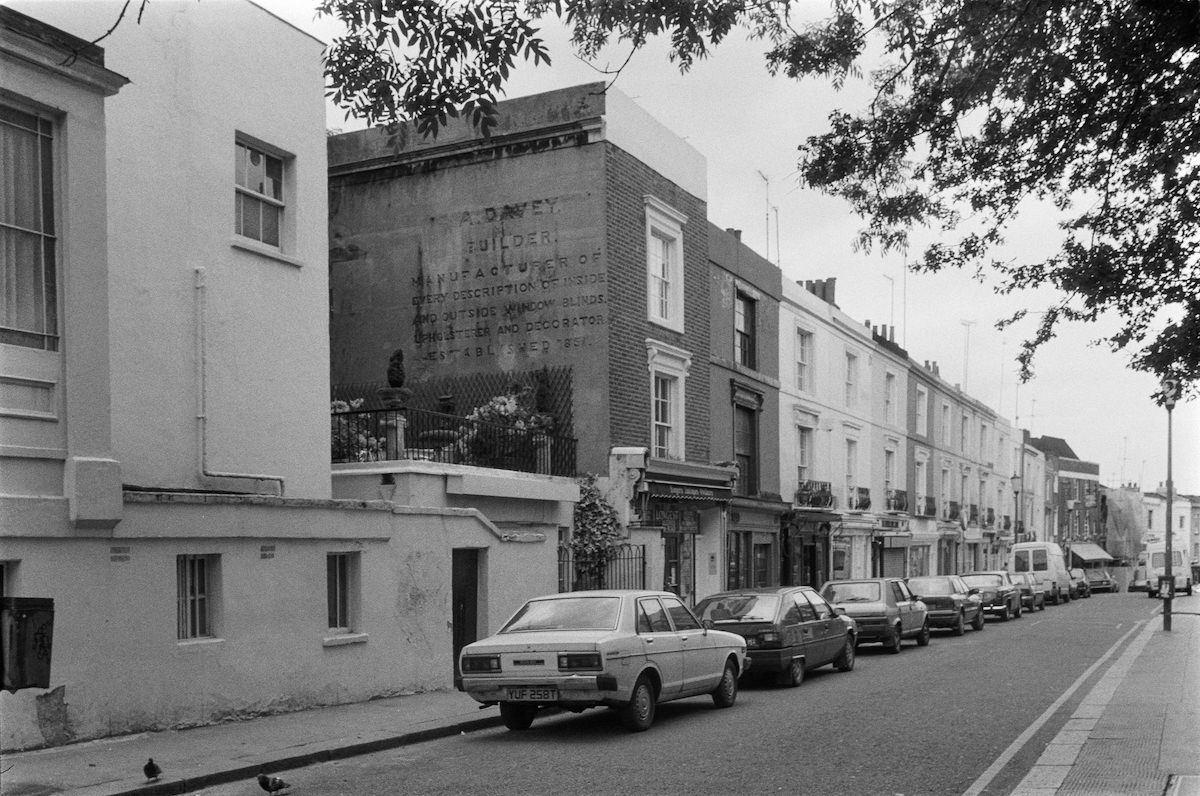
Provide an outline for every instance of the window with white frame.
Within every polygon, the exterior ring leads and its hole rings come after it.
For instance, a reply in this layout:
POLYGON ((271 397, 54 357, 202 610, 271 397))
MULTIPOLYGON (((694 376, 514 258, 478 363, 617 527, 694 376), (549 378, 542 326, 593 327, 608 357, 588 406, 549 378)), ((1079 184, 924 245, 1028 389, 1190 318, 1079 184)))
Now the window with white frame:
POLYGON ((988 462, 990 458, 989 451, 989 441, 988 428, 986 424, 981 424, 979 432, 979 455, 980 461, 988 462))
POLYGON ((915 480, 914 489, 917 509, 923 511, 925 500, 927 484, 927 463, 923 460, 917 460, 915 463, 915 480))
POLYGON ((737 494, 749 496, 758 494, 758 459, 759 455, 758 424, 758 408, 736 400, 733 408, 734 416, 734 459, 738 466, 739 474, 736 487, 737 494))
POLYGON ((885 450, 884 466, 885 490, 891 490, 895 488, 896 478, 896 451, 890 448, 885 450))
POLYGON ((885 376, 885 419, 887 423, 894 425, 897 423, 897 417, 898 413, 897 408, 898 404, 897 399, 897 378, 895 374, 889 372, 885 376))
POLYGON ((653 456, 661 458, 683 459, 685 452, 685 411, 686 379, 691 363, 691 355, 686 351, 659 341, 646 340, 651 392, 651 451, 653 456))
POLYGON ((916 430, 919 435, 928 436, 928 392, 924 387, 918 386, 916 390, 916 430))
POLYGON ((177 572, 177 638, 181 640, 211 638, 217 636, 216 615, 218 597, 220 556, 212 554, 187 554, 176 556, 177 572))
POLYGON ((54 127, 49 119, 0 103, 0 217, 0 281, 3 285, 0 308, 0 342, 48 351, 59 350, 58 288, 55 217, 54 170, 54 127))
POLYGON ((738 290, 735 297, 734 338, 734 358, 736 363, 748 368, 756 368, 756 300, 748 294, 738 290))
POLYGON ((646 194, 645 198, 647 259, 647 297, 648 317, 650 321, 680 332, 684 332, 682 229, 687 220, 686 216, 655 197, 646 194))
POLYGON ((853 506, 857 498, 856 491, 856 475, 858 467, 858 444, 856 439, 846 439, 845 444, 845 483, 847 506, 853 506))
POLYGON ((348 634, 357 630, 360 554, 356 552, 327 553, 326 560, 327 590, 327 618, 329 630, 336 633, 348 634))
POLYGON ((948 404, 943 403, 941 415, 941 435, 943 444, 948 447, 951 445, 952 437, 951 410, 948 404))
POLYGON ((858 376, 858 357, 854 353, 847 351, 845 357, 845 406, 848 408, 854 408, 857 404, 858 376))
POLYGON ((811 464, 813 453, 813 428, 808 426, 801 425, 797 427, 797 462, 798 482, 812 480, 811 464))
POLYGON ((275 248, 281 248, 281 232, 283 228, 285 205, 285 159, 279 155, 267 151, 262 147, 238 139, 235 146, 235 234, 275 248))
POLYGON ((960 438, 961 449, 964 454, 968 453, 970 449, 970 424, 968 414, 964 412, 961 419, 960 438))
POLYGON ((796 367, 796 389, 805 392, 811 392, 813 388, 813 334, 806 329, 796 328, 796 349, 795 353, 796 367))
POLYGON ((948 468, 943 468, 941 472, 940 497, 942 504, 943 517, 948 519, 949 503, 952 499, 951 491, 950 472, 948 468))

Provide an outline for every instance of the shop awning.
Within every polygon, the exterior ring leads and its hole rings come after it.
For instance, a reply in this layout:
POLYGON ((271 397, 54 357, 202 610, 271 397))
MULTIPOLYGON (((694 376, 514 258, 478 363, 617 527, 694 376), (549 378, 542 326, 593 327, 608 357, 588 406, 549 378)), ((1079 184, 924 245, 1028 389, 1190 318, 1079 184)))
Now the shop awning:
POLYGON ((1071 543, 1070 550, 1072 559, 1081 563, 1102 562, 1110 562, 1115 559, 1097 544, 1084 542, 1071 543))

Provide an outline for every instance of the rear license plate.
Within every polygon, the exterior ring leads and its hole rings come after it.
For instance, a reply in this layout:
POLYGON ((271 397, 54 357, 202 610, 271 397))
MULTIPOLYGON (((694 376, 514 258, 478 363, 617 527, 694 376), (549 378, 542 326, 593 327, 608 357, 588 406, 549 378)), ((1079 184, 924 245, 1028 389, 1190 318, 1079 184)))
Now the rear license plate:
POLYGON ((557 692, 556 688, 548 687, 508 687, 506 699, 510 701, 523 701, 546 702, 557 701, 557 692))

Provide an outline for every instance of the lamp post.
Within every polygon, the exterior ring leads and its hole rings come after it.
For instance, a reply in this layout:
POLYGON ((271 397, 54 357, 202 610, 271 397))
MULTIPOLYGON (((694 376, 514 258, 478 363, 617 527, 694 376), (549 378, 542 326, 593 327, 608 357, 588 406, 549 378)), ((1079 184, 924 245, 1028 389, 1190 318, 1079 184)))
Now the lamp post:
POLYGON ((1180 392, 1180 382, 1175 379, 1164 379, 1161 385, 1164 406, 1167 410, 1168 427, 1167 434, 1166 520, 1164 582, 1159 584, 1160 595, 1166 588, 1166 595, 1163 605, 1163 631, 1171 631, 1173 597, 1174 593, 1173 552, 1172 514, 1173 500, 1172 459, 1172 412, 1180 392))
POLYGON ((1021 475, 1014 473, 1010 480, 1011 480, 1014 498, 1013 537, 1016 542, 1020 542, 1025 540, 1018 534, 1020 527, 1020 499, 1021 475))

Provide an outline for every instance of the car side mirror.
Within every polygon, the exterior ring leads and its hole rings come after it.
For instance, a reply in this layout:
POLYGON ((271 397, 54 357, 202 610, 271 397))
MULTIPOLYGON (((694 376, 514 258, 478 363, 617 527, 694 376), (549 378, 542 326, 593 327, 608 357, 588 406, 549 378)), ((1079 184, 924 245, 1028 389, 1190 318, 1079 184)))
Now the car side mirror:
POLYGON ((846 609, 841 606, 833 606, 833 611, 834 609, 835 614, 843 616, 847 615, 846 609))
POLYGON ((977 587, 971 587, 968 591, 968 595, 979 595, 981 590, 977 587))
POLYGON ((915 601, 922 601, 923 598, 919 595, 915 594, 912 595, 912 600, 915 601))
POLYGON ((705 630, 710 630, 714 629, 715 625, 712 619, 707 618, 702 620, 701 624, 705 630))

